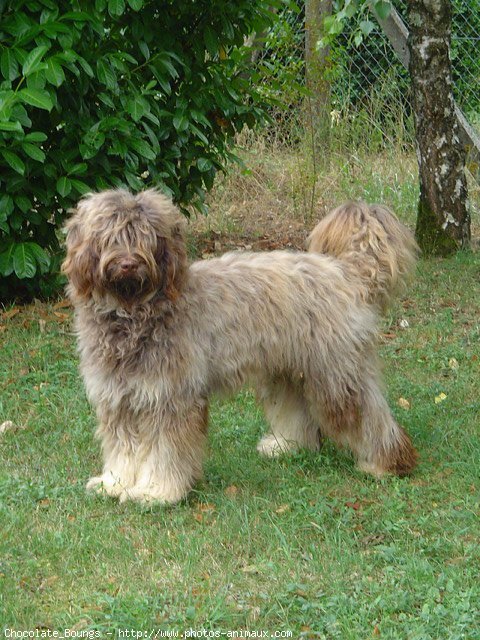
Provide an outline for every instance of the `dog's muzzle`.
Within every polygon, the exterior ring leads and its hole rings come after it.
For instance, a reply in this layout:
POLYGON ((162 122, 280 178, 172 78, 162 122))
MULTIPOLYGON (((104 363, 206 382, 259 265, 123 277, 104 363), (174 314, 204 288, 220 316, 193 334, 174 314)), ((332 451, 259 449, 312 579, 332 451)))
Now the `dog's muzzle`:
POLYGON ((125 257, 111 263, 108 267, 106 272, 108 288, 120 298, 128 302, 132 302, 136 299, 140 298, 151 289, 151 284, 146 266, 135 258, 129 257, 125 257))
POLYGON ((115 291, 120 297, 127 300, 131 300, 141 295, 144 289, 144 281, 138 278, 134 277, 125 277, 114 281, 112 284, 115 291))

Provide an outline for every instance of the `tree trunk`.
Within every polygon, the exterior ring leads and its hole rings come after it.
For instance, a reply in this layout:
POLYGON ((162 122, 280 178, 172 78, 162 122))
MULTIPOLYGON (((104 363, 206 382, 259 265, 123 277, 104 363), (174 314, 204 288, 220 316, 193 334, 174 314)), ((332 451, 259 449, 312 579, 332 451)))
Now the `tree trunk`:
POLYGON ((328 159, 328 152, 330 137, 330 126, 331 96, 330 83, 327 77, 330 64, 328 47, 319 48, 318 43, 323 34, 323 23, 326 16, 332 13, 332 0, 305 0, 305 52, 306 82, 309 93, 306 103, 308 125, 311 129, 315 147, 321 147, 321 153, 316 153, 317 159, 328 159))
POLYGON ((450 58, 451 5, 449 0, 408 0, 408 8, 410 64, 409 69, 412 83, 413 99, 420 181, 420 196, 416 232, 417 241, 425 254, 446 255, 468 245, 470 240, 470 217, 467 205, 467 188, 464 168, 466 151, 459 138, 459 129, 454 104, 450 58))

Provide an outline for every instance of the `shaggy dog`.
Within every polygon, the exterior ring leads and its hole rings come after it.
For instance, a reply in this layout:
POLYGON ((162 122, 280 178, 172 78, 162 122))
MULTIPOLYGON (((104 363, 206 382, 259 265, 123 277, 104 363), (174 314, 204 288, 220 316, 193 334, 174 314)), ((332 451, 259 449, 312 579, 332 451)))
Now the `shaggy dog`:
POLYGON ((346 261, 322 254, 278 251, 267 253, 229 253, 220 258, 187 264, 184 239, 184 220, 169 199, 152 189, 133 195, 126 190, 113 190, 85 196, 67 224, 67 254, 63 268, 69 279, 68 293, 74 305, 82 372, 88 396, 97 411, 104 462, 102 474, 89 480, 87 487, 126 500, 175 502, 183 498, 201 476, 207 428, 209 396, 217 392, 233 392, 247 382, 255 387, 271 430, 259 441, 258 450, 267 456, 302 447, 317 449, 322 435, 352 450, 359 468, 380 477, 385 472, 404 476, 414 468, 417 456, 406 432, 395 422, 383 394, 376 354, 377 316, 374 304, 370 303, 369 283, 346 261))

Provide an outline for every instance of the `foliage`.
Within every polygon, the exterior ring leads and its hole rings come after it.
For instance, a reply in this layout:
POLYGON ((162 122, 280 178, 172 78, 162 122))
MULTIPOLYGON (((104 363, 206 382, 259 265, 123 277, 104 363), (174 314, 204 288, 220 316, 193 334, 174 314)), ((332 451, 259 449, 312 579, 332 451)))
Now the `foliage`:
POLYGON ((270 29, 262 34, 257 34, 252 44, 252 62, 255 68, 253 79, 258 91, 269 105, 267 113, 269 117, 262 130, 271 140, 281 140, 285 134, 289 140, 299 112, 306 95, 304 76, 305 63, 304 52, 304 32, 303 25, 305 16, 304 11, 304 2, 297 3, 292 0, 285 0, 276 11, 276 17, 270 29))
POLYGON ((257 68, 256 80, 261 86, 262 93, 275 102, 277 107, 284 105, 286 93, 302 94, 302 86, 299 82, 299 77, 303 76, 304 62, 303 51, 304 47, 302 31, 298 29, 297 24, 304 21, 304 13, 298 5, 290 1, 285 3, 277 15, 277 20, 260 43, 262 47, 260 59, 257 68))
POLYGON ((0 187, 0 275, 5 276, 0 295, 18 294, 23 286, 32 293, 58 268, 59 228, 68 209, 87 191, 123 185, 136 189, 153 185, 162 187, 183 206, 192 205, 204 212, 204 194, 212 185, 216 173, 231 156, 229 145, 236 133, 262 119, 265 98, 260 98, 250 81, 249 58, 243 44, 245 35, 269 25, 275 16, 262 1, 191 0, 154 2, 147 0, 78 0, 55 2, 51 0, 5 1, 0 2, 0 187))
POLYGON ((381 18, 387 18, 391 11, 392 5, 391 0, 334 0, 332 14, 326 17, 324 23, 325 36, 317 45, 323 47, 330 45, 335 39, 339 35, 344 32, 347 25, 355 18, 353 23, 354 27, 350 27, 350 36, 355 46, 359 46, 363 41, 375 28, 375 22, 371 17, 370 8, 381 18))

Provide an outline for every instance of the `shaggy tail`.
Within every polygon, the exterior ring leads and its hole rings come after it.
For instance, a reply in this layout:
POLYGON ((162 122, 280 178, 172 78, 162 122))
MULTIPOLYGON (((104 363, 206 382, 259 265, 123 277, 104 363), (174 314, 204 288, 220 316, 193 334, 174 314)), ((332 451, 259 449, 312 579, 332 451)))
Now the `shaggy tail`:
POLYGON ((376 204, 371 205, 361 202, 349 202, 338 207, 321 220, 311 233, 307 241, 308 251, 330 255, 338 258, 351 266, 354 274, 361 279, 364 289, 364 296, 369 303, 377 305, 382 311, 386 310, 393 299, 403 291, 413 270, 419 250, 411 231, 401 223, 387 207, 376 204))

